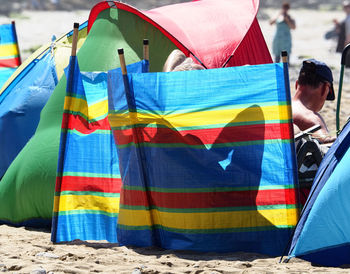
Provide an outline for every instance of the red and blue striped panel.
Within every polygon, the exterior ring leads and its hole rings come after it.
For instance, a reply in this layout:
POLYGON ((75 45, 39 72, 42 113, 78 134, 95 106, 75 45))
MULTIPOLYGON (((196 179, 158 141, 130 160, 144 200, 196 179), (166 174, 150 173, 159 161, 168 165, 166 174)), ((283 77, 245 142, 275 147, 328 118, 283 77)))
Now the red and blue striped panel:
MULTIPOLYGON (((264 65, 186 72, 134 74, 128 76, 129 89, 126 93, 124 104, 116 101, 108 116, 117 145, 121 176, 123 182, 118 223, 118 241, 125 245, 148 246, 155 245, 170 249, 183 249, 210 252, 226 252, 243 251, 279 255, 287 243, 291 231, 297 222, 298 204, 296 197, 296 171, 289 90, 286 90, 283 64, 264 65), (126 98, 131 98, 133 103, 126 102, 126 98)), ((115 89, 113 94, 115 98, 121 98, 123 90, 115 89)))
MULTIPOLYGON (((65 70, 68 80, 63 115, 57 177, 56 182, 52 238, 53 242, 71 241, 76 239, 85 240, 106 240, 110 242, 117 242, 117 225, 121 184, 119 165, 116 147, 108 120, 107 72, 80 72, 76 57, 72 57, 69 67, 65 70)), ((148 70, 148 65, 143 62, 128 66, 129 71, 141 72, 148 70)), ((109 72, 110 81, 122 74, 119 68, 109 72)))
POLYGON ((79 69, 75 58, 72 58, 70 65, 66 71, 68 82, 63 115, 58 170, 56 182, 52 236, 52 242, 72 241, 76 239, 85 240, 106 240, 112 242, 117 242, 116 227, 119 210, 119 201, 121 181, 115 145, 107 118, 108 109, 107 96, 107 73, 92 73, 82 74, 79 69))

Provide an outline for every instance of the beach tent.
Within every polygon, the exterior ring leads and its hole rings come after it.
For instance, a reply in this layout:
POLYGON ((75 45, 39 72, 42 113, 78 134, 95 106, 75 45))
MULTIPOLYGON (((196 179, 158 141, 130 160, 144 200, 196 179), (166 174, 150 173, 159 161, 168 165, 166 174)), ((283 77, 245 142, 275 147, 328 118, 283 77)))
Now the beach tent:
POLYGON ((338 266, 350 263, 350 220, 349 216, 350 210, 350 202, 349 198, 350 188, 350 173, 349 169, 350 157, 350 123, 348 122, 336 140, 323 159, 316 175, 310 194, 302 212, 300 219, 295 231, 289 252, 289 257, 298 257, 314 263, 326 266, 338 266))
MULTIPOLYGON (((68 59, 72 33, 70 32, 58 39, 53 40, 51 44, 45 45, 41 47, 28 58, 16 71, 12 77, 8 80, 0 91, 0 178, 2 177, 11 163, 24 146, 33 135, 40 120, 40 113, 57 84, 58 80, 61 76, 64 68, 67 64, 68 59)), ((87 21, 80 26, 79 37, 79 42, 78 47, 80 47, 85 39, 87 34, 87 21)))
POLYGON ((10 24, 6 24, 0 25, 0 89, 6 81, 12 74, 21 63, 20 53, 18 45, 15 22, 14 21, 10 24))
POLYGON ((251 64, 263 64, 272 62, 269 52, 256 17, 260 0, 237 1, 239 0, 222 0, 218 1, 210 0, 204 0, 166 6, 143 12, 139 11, 132 7, 116 1, 107 1, 97 4, 92 10, 89 17, 89 30, 98 16, 102 13, 112 9, 117 9, 121 11, 126 11, 137 16, 155 27, 171 41, 174 45, 196 61, 202 64, 207 68, 214 68, 236 66, 251 64))
MULTIPOLYGON (((78 54, 79 65, 82 71, 106 71, 119 67, 117 48, 124 48, 128 64, 139 61, 142 57, 142 39, 148 38, 150 43, 150 71, 161 71, 164 63, 171 51, 178 48, 208 68, 237 65, 268 63, 272 61, 267 47, 256 19, 259 1, 255 0, 248 1, 230 0, 201 0, 143 12, 123 3, 110 1, 97 4, 92 10, 88 22, 89 34, 78 54), (184 26, 182 20, 188 24, 184 26)), ((51 223, 62 115, 67 79, 63 76, 41 113, 41 119, 34 135, 18 155, 6 172, 0 184, 0 221, 19 225, 31 221, 40 225, 42 221, 46 223, 51 223)))

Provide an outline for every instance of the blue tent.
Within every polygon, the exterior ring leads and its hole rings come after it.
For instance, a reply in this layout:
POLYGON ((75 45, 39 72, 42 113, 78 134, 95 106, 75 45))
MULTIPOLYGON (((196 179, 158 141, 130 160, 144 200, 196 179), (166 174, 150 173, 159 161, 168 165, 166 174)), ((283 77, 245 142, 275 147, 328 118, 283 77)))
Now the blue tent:
POLYGON ((324 158, 317 173, 308 199, 302 212, 301 217, 294 234, 289 252, 289 258, 294 257, 298 257, 311 262, 327 266, 338 266, 350 263, 350 201, 349 197, 350 189, 350 171, 349 167, 350 159, 350 123, 347 124, 324 158))
POLYGON ((0 97, 0 152, 2 150, 0 164, 0 178, 4 174, 10 164, 34 133, 40 118, 40 113, 43 106, 44 106, 58 82, 57 77, 54 60, 50 50, 44 56, 33 61, 34 67, 29 71, 27 75, 15 83, 10 93, 6 92, 2 93, 0 97))
MULTIPOLYGON (((66 64, 65 58, 70 51, 66 49, 70 44, 71 37, 73 33, 72 31, 58 39, 54 37, 50 46, 44 45, 34 53, 18 68, 7 82, 0 89, 0 178, 4 175, 9 166, 36 131, 40 118, 40 113, 56 86, 66 64)), ((86 37, 87 21, 80 26, 80 39, 86 37)), ((1 55, 0 57, 0 66, 1 64, 1 55)))

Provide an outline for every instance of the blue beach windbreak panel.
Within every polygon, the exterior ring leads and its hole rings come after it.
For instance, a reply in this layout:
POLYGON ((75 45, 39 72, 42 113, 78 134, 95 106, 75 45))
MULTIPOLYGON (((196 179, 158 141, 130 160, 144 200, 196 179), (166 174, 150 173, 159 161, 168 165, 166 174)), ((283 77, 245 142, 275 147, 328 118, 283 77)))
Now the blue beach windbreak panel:
POLYGON ((182 249, 202 251, 229 252, 237 251, 258 252, 273 255, 280 254, 287 243, 291 230, 296 224, 298 213, 296 195, 296 171, 289 91, 284 79, 285 71, 282 64, 263 65, 196 71, 161 73, 131 74, 123 78, 127 88, 122 90, 117 82, 109 83, 110 106, 109 119, 117 145, 122 182, 118 228, 118 241, 125 245, 148 246, 156 245, 168 249, 182 249))
MULTIPOLYGON (((76 239, 85 240, 106 240, 110 242, 117 242, 117 224, 119 209, 119 201, 121 182, 117 152, 107 117, 108 112, 107 79, 107 72, 80 72, 76 57, 72 57, 69 67, 65 71, 67 78, 67 93, 65 99, 59 155, 58 170, 56 184, 55 201, 52 234, 52 242, 72 241, 76 239)), ((148 69, 148 63, 142 62, 127 67, 130 71, 141 72, 148 69)), ((121 73, 120 69, 116 69, 111 72, 116 78, 121 73)))

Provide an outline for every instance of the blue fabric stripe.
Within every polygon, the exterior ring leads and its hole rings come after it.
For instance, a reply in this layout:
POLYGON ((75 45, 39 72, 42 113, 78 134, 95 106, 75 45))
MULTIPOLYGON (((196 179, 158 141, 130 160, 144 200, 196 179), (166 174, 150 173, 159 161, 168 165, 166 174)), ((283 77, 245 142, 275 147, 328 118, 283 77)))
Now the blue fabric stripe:
POLYGON ((67 135, 67 143, 65 156, 63 170, 65 172, 76 172, 104 174, 113 174, 118 175, 120 174, 118 162, 118 158, 116 150, 116 146, 112 134, 99 134, 93 133, 85 135, 78 135, 72 132, 66 133, 61 132, 61 139, 65 137, 62 135, 67 135))
POLYGON ((81 72, 82 80, 84 88, 86 98, 88 106, 89 106, 102 100, 108 100, 107 95, 107 73, 103 72, 81 72))
MULTIPOLYGON (((109 111, 118 110, 128 110, 127 102, 124 90, 123 78, 120 67, 112 70, 108 71, 108 95, 109 111)), ((127 66, 128 73, 132 72, 133 73, 143 73, 148 72, 149 68, 149 61, 143 60, 139 63, 135 63, 127 66), (141 62, 141 67, 140 65, 141 62)))
POLYGON ((101 214, 71 214, 69 215, 61 215, 53 217, 54 221, 57 225, 56 238, 56 242, 72 241, 77 239, 84 240, 106 240, 112 243, 117 243, 117 231, 116 229, 118 217, 112 217, 101 214))
POLYGON ((0 45, 17 43, 16 38, 12 24, 3 24, 5 25, 0 25, 0 45))
POLYGON ((161 246, 166 249, 181 250, 188 250, 204 252, 256 252, 273 256, 277 256, 281 254, 286 244, 286 240, 292 231, 289 229, 284 229, 265 231, 243 232, 232 233, 194 234, 170 232, 162 229, 148 230, 125 230, 118 227, 117 233, 119 242, 122 243, 124 239, 128 239, 128 245, 145 247, 150 246, 161 246))
MULTIPOLYGON (((186 188, 190 186, 192 188, 219 187, 246 187, 248 181, 250 186, 272 186, 277 183, 280 185, 289 185, 293 183, 293 172, 292 157, 290 153, 286 155, 281 154, 281 151, 289 149, 291 144, 276 144, 260 145, 236 147, 204 149, 180 148, 165 148, 147 147, 143 148, 146 163, 153 163, 148 165, 149 171, 148 183, 150 187, 175 188, 186 188)), ((126 167, 137 162, 136 157, 135 147, 129 147, 118 150, 121 167, 126 167)), ((142 186, 143 184, 136 172, 129 173, 120 172, 128 177, 123 179, 124 184, 135 186, 142 186)))
POLYGON ((204 110, 209 107, 213 107, 213 98, 215 98, 215 107, 221 107, 230 105, 247 104, 252 104, 278 101, 283 102, 287 101, 284 83, 283 64, 276 64, 271 64, 241 67, 234 67, 208 70, 184 71, 173 73, 161 73, 135 74, 129 75, 130 86, 134 89, 136 105, 139 110, 150 111, 161 111, 168 113, 179 111, 184 112, 185 109, 191 109, 204 110), (227 96, 228 92, 233 95, 227 96), (201 94, 199 101, 198 94, 201 94), (182 84, 186 82, 186 87, 182 84))
POLYGON ((66 89, 67 93, 72 93, 77 95, 81 97, 81 98, 85 98, 85 93, 83 83, 82 76, 80 72, 78 61, 76 56, 71 56, 70 58, 70 62, 68 67, 64 69, 65 74, 67 79, 67 85, 66 89))

